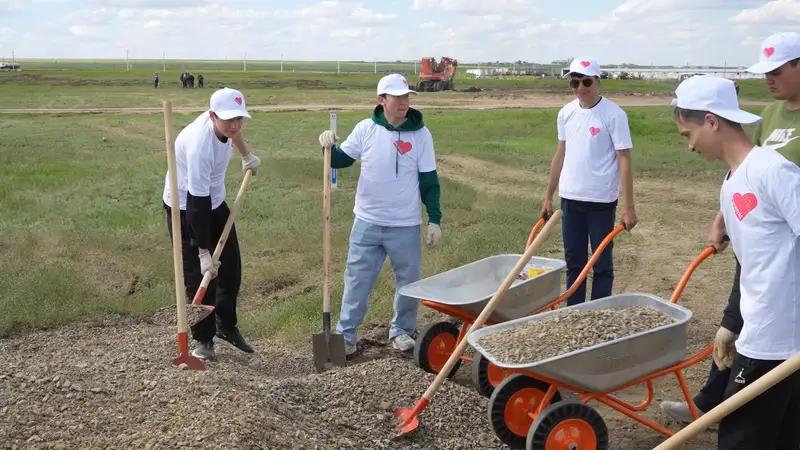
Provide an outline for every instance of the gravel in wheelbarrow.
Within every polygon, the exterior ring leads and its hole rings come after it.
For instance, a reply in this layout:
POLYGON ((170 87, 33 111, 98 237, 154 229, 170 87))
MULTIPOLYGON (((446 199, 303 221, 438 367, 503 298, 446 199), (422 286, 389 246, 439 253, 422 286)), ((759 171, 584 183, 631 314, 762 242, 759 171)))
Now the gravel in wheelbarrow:
POLYGON ((641 293, 616 295, 483 328, 470 334, 467 341, 479 352, 499 367, 528 370, 559 382, 592 392, 605 392, 676 363, 686 356, 686 324, 692 315, 691 311, 653 295, 641 293))

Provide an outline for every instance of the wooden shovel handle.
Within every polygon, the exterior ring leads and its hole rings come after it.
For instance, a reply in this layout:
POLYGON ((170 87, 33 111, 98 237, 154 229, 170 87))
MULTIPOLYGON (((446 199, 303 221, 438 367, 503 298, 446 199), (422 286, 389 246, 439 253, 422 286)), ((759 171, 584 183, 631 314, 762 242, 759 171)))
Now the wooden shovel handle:
POLYGON ((468 344, 467 336, 475 330, 483 326, 485 322, 495 309, 497 305, 503 298, 511 285, 525 266, 539 249, 546 238, 559 221, 563 212, 559 209, 554 212, 552 216, 548 219, 541 231, 531 244, 505 279, 481 313, 475 320, 472 325, 450 357, 444 367, 440 369, 435 379, 431 385, 423 395, 424 398, 429 401, 445 380, 455 364, 460 358, 468 344))
MULTIPOLYGON (((222 233, 212 256, 212 265, 218 262, 225 245, 231 229, 243 202, 245 191, 251 180, 252 176, 252 170, 248 169, 245 173, 243 181, 238 192, 234 203, 232 207, 222 233)), ((200 304, 205 294, 207 288, 212 278, 209 270, 204 275, 199 288, 193 300, 193 304, 200 304)))
POLYGON ((166 148, 168 165, 170 193, 172 241, 175 285, 178 333, 188 333, 185 305, 186 301, 184 286, 183 263, 181 247, 180 212, 178 198, 178 190, 176 160, 174 144, 174 131, 172 107, 171 102, 163 101, 163 107, 166 148))
POLYGON ((327 146, 324 148, 323 179, 323 314, 330 313, 330 238, 331 184, 330 180, 331 168, 332 148, 327 146))
POLYGON ((681 445, 687 442, 697 434, 717 422, 795 372, 800 368, 800 353, 797 353, 746 387, 718 405, 653 449, 660 450, 677 449, 681 445))

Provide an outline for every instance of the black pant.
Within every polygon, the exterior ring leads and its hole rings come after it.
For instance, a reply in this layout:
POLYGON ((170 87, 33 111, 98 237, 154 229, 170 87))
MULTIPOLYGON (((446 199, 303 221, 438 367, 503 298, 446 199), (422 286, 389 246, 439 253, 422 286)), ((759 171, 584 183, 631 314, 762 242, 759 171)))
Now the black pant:
MULTIPOLYGON (((241 282, 241 260, 235 224, 233 224, 219 259, 221 263, 217 275, 209 284, 205 295, 201 303, 215 306, 215 314, 211 314, 191 328, 192 337, 198 341, 204 342, 211 341, 216 333, 218 323, 221 330, 231 330, 237 326, 236 304, 241 282)), ((186 292, 187 302, 191 302, 202 281, 202 277, 198 248, 191 240, 185 213, 182 209, 180 216, 184 281, 186 292)), ((224 202, 211 213, 211 237, 214 247, 219 240, 230 212, 228 205, 224 202)), ((170 239, 172 239, 172 228, 171 208, 165 204, 165 208, 170 239)), ((208 248, 212 255, 215 248, 208 248)))
MULTIPOLYGON (((800 371, 797 371, 728 415, 721 420, 718 432, 718 450, 794 450, 800 448, 800 371)), ((734 356, 729 379, 725 392, 725 400, 752 383, 783 362, 750 359, 736 352, 734 356)))
MULTIPOLYGON (((600 244, 614 229, 617 202, 605 203, 597 203, 572 200, 561 198, 562 218, 562 233, 567 272, 566 277, 567 288, 572 286, 587 263, 589 258, 587 249, 591 240, 592 252, 596 251, 600 244)), ((603 251, 592 268, 593 277, 592 288, 590 299, 593 300, 611 295, 614 281, 613 246, 612 240, 603 251)), ((585 302, 586 296, 586 278, 567 300, 567 305, 571 306, 585 302)))

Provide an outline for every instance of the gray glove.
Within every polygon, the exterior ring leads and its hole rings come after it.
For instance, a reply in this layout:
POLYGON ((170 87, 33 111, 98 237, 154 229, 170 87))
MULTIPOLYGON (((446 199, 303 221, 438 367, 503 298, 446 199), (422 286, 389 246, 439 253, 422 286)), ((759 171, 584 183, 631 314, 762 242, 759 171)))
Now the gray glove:
POLYGON ((218 269, 222 263, 218 261, 216 264, 212 264, 212 255, 209 251, 200 254, 199 256, 201 267, 201 272, 204 276, 205 273, 210 271, 212 276, 211 279, 214 279, 218 274, 218 269))

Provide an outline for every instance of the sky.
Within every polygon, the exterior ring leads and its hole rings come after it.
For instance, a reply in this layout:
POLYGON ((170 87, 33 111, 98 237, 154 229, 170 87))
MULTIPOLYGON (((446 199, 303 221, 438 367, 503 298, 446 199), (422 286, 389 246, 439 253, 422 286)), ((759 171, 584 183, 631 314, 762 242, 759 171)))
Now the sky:
POLYGON ((15 58, 115 58, 152 59, 216 59, 247 60, 317 60, 412 61, 427 56, 448 56, 465 63, 521 60, 542 63, 587 55, 596 58, 600 64, 711 65, 746 66, 756 62, 761 41, 775 31, 800 31, 800 0, 360 0, 229 0, 224 2, 217 0, 0 0, 0 60, 15 58))

